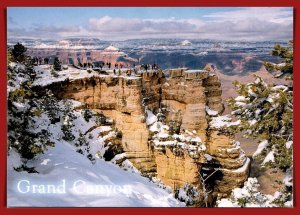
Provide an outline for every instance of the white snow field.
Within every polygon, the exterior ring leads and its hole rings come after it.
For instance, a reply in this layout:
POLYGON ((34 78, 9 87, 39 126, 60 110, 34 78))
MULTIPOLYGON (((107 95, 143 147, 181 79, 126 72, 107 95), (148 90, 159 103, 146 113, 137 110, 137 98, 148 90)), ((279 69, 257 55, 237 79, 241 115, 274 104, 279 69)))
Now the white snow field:
POLYGON ((99 207, 173 207, 184 206, 184 203, 180 202, 173 197, 173 194, 159 187, 147 178, 141 176, 137 173, 123 170, 114 164, 100 159, 96 159, 96 163, 92 164, 84 155, 77 153, 72 145, 65 143, 56 143, 55 147, 51 147, 43 154, 39 156, 31 163, 39 173, 17 172, 11 169, 13 165, 19 159, 17 153, 12 153, 8 158, 8 163, 12 165, 8 165, 8 172, 7 199, 8 207, 99 207))

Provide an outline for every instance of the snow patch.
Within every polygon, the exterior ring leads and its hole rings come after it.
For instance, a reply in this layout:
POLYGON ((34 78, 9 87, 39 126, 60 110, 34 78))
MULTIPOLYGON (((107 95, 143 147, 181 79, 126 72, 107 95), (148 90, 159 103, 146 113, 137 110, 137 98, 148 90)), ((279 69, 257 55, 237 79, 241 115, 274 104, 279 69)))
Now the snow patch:
POLYGON ((293 141, 289 141, 285 143, 286 148, 289 149, 290 149, 293 144, 293 141))
POLYGON ((210 123, 210 126, 213 128, 220 128, 225 127, 236 126, 240 124, 241 122, 240 120, 234 121, 236 122, 231 122, 231 118, 227 115, 223 116, 213 117, 210 123))
POLYGON ((274 162, 275 161, 274 152, 275 151, 270 151, 267 155, 262 163, 263 164, 265 164, 269 162, 274 162))
POLYGON ((243 102, 248 100, 246 98, 245 96, 238 96, 235 98, 235 101, 243 102))
POLYGON ((211 116, 215 116, 218 115, 218 112, 209 108, 210 107, 206 106, 206 113, 211 116))
POLYGON ((263 151, 269 144, 270 143, 266 140, 264 140, 260 142, 258 146, 256 151, 253 153, 252 157, 254 157, 260 155, 263 151))
POLYGON ((208 154, 204 154, 204 158, 205 157, 207 161, 211 161, 212 160, 212 156, 208 154))
POLYGON ((148 126, 153 124, 153 123, 157 122, 158 119, 157 118, 153 113, 152 111, 148 110, 146 110, 147 115, 146 122, 146 123, 148 126))

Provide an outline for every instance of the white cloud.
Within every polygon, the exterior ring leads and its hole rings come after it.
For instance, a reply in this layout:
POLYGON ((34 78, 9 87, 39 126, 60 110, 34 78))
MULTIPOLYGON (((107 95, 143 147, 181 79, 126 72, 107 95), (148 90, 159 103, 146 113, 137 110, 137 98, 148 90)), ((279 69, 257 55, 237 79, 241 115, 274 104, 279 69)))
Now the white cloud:
POLYGON ((99 18, 92 18, 89 20, 87 29, 92 31, 107 32, 113 33, 116 32, 124 33, 129 32, 133 32, 138 34, 149 32, 155 32, 160 34, 164 34, 172 32, 196 32, 199 27, 204 23, 200 20, 192 19, 177 19, 173 18, 169 19, 146 19, 128 18, 124 18, 104 16, 99 18))
POLYGON ((293 21, 293 17, 292 8, 269 7, 250 7, 248 8, 243 8, 239 10, 214 13, 208 14, 209 15, 205 15, 202 17, 209 18, 210 18, 215 21, 237 21, 251 19, 256 18, 254 19, 269 21, 269 22, 282 23, 291 22, 293 21))
POLYGON ((9 28, 9 36, 17 35, 21 32, 25 35, 53 36, 62 37, 78 36, 97 37, 101 39, 113 40, 141 38, 166 38, 209 39, 238 40, 287 40, 292 38, 293 34, 293 16, 291 8, 242 8, 238 10, 215 13, 203 16, 203 19, 182 19, 171 17, 167 19, 150 19, 128 18, 114 17, 106 16, 90 18, 86 24, 81 26, 64 26, 60 27, 39 25, 31 29, 19 29, 9 28))

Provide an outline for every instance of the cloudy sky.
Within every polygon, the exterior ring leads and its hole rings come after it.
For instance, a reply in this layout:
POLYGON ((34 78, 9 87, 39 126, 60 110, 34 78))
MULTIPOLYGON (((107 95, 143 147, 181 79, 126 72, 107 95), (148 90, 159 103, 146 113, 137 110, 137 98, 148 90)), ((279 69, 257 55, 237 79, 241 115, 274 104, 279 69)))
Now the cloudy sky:
POLYGON ((7 9, 7 20, 8 38, 23 37, 43 39, 54 38, 83 37, 93 37, 105 40, 121 40, 141 38, 170 38, 193 39, 245 40, 288 40, 292 38, 293 34, 293 8, 289 7, 284 8, 274 7, 242 7, 244 8, 220 7, 211 8, 205 7, 149 7, 135 8, 131 7, 73 8, 51 7, 45 8, 33 7, 20 8, 22 7, 11 7, 7 9))

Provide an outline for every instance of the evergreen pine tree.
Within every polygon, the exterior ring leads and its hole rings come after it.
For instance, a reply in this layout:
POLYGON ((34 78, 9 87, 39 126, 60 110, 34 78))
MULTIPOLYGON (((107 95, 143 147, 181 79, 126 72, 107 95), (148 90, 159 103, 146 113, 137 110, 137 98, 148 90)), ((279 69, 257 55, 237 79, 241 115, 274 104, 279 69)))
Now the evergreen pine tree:
POLYGON ((93 116, 93 114, 90 109, 88 109, 87 105, 84 110, 84 120, 85 118, 86 122, 90 122, 89 121, 93 116))
POLYGON ((269 62, 264 62, 264 64, 267 70, 270 71, 277 71, 280 73, 276 76, 278 77, 285 76, 292 79, 293 77, 293 40, 289 41, 289 45, 288 47, 284 47, 278 44, 274 46, 274 48, 272 51, 272 55, 280 58, 282 62, 280 64, 276 64, 269 62))
POLYGON ((90 147, 87 140, 86 139, 86 138, 82 132, 80 130, 79 136, 75 144, 75 145, 77 149, 76 151, 79 153, 83 154, 84 155, 93 163, 95 162, 95 158, 93 156, 90 152, 90 147))
MULTIPOLYGON (((265 140, 264 148, 257 155, 264 159, 269 155, 270 160, 266 159, 263 164, 267 163, 274 167, 278 167, 287 170, 292 166, 292 147, 289 147, 293 140, 293 86, 279 85, 272 86, 265 83, 262 78, 257 76, 255 82, 247 84, 243 84, 238 82, 234 83, 237 89, 238 97, 229 99, 229 104, 233 111, 232 113, 242 121, 241 125, 237 129, 245 132, 246 136, 249 136, 265 140)), ((293 51, 291 47, 284 47, 277 45, 273 49, 272 54, 280 57, 285 64, 281 67, 279 67, 285 69, 282 71, 286 76, 287 72, 291 78, 293 75, 293 51)), ((268 62, 264 65, 273 65, 272 63, 268 62)), ((274 67, 267 67, 267 69, 274 69, 274 67)), ((260 144, 260 149, 264 146, 260 144)))
POLYGON ((7 50, 7 65, 9 65, 13 60, 12 50, 9 48, 7 50))
POLYGON ((47 113, 52 124, 56 124, 55 123, 60 121, 60 119, 59 115, 60 109, 58 105, 58 101, 55 97, 51 91, 52 90, 46 90, 45 93, 46 94, 42 97, 43 105, 47 113))
POLYGON ((45 57, 47 58, 44 58, 44 64, 48 64, 49 62, 49 58, 45 57))
POLYGON ((62 69, 61 70, 62 65, 61 67, 61 63, 58 58, 59 57, 55 57, 54 60, 53 67, 55 71, 61 71, 62 69))
MULTIPOLYGON (((256 76, 256 80, 252 83, 244 84, 237 81, 234 83, 237 89, 238 97, 229 99, 228 103, 232 110, 232 114, 241 121, 240 126, 236 127, 236 132, 243 131, 246 137, 252 137, 257 138, 260 142, 257 150, 253 155, 254 159, 259 159, 262 166, 267 166, 273 168, 281 168, 286 174, 286 178, 284 181, 285 187, 282 191, 285 200, 288 201, 292 199, 293 151, 293 88, 292 83, 289 85, 270 85, 264 82, 261 77, 256 76)), ((281 57, 283 64, 278 65, 269 62, 265 62, 266 68, 271 71, 279 69, 282 75, 293 79, 293 49, 290 47, 283 47, 277 44, 271 54, 281 57)), ((279 200, 278 205, 283 204, 279 200)))
POLYGON ((65 107, 63 121, 62 127, 61 129, 63 133, 64 134, 63 139, 67 141, 73 141, 75 138, 74 134, 72 133, 72 129, 74 126, 73 122, 75 118, 77 117, 73 114, 71 105, 68 101, 65 103, 65 107))
POLYGON ((76 152, 77 151, 79 153, 84 154, 85 149, 85 145, 86 146, 88 145, 85 137, 82 133, 81 130, 78 138, 75 144, 75 145, 77 148, 76 152))
POLYGON ((15 61, 20 62, 24 62, 25 58, 26 58, 26 54, 25 53, 27 50, 27 48, 20 43, 18 43, 15 45, 14 46, 11 52, 12 53, 12 57, 13 57, 15 61))
POLYGON ((24 61, 22 66, 18 65, 14 67, 8 66, 8 70, 7 72, 11 78, 12 84, 18 76, 22 77, 23 81, 14 89, 8 93, 8 136, 7 134, 8 142, 8 155, 12 149, 18 152, 23 160, 23 166, 17 169, 20 170, 24 170, 32 172, 33 170, 26 167, 26 160, 34 158, 38 154, 42 153, 46 150, 48 146, 52 146, 53 144, 49 139, 49 132, 43 129, 39 132, 35 132, 33 128, 35 118, 45 111, 42 99, 32 90, 31 85, 30 76, 28 71, 34 72, 33 67, 28 61, 24 61))

